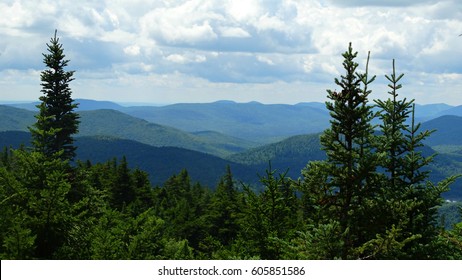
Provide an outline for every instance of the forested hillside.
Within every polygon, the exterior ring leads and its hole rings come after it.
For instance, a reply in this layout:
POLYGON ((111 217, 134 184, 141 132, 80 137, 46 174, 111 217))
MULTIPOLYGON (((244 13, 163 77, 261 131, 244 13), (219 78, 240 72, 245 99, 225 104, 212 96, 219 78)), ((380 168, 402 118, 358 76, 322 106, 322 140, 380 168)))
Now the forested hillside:
POLYGON ((311 106, 308 104, 290 105, 276 104, 265 105, 257 102, 243 103, 221 101, 209 104, 177 104, 159 107, 131 107, 123 110, 129 114, 156 123, 172 126, 187 131, 198 131, 209 130, 253 141, 265 143, 273 142, 294 135, 320 132, 328 126, 328 115, 325 109, 319 109, 316 105, 311 106))
MULTIPOLYGON (((160 125, 130 116, 119 111, 107 109, 80 111, 80 124, 78 136, 109 136, 124 139, 133 140, 142 143, 158 147, 167 146, 172 146, 194 150, 219 156, 226 156, 258 145, 251 141, 225 135, 218 133, 207 133, 203 132, 189 133, 170 127, 160 125)), ((28 129, 34 122, 34 112, 22 109, 18 109, 13 107, 0 105, 0 131, 28 131, 28 129)))
MULTIPOLYGON (((163 184, 167 179, 183 170, 187 170, 193 182, 199 182, 205 186, 214 188, 228 166, 236 173, 236 178, 240 181, 251 183, 258 181, 256 174, 261 171, 260 166, 245 165, 235 162, 226 160, 215 156, 187 149, 175 147, 156 147, 131 140, 117 138, 109 136, 84 136, 75 138, 75 145, 78 147, 75 160, 85 162, 88 160, 94 163, 103 163, 114 160, 118 161, 126 157, 129 167, 134 168, 138 168, 146 172, 152 185, 159 186, 163 184)), ((18 148, 22 146, 30 148, 31 138, 29 132, 15 131, 9 131, 5 132, 0 132, 0 147, 7 147, 18 148)))

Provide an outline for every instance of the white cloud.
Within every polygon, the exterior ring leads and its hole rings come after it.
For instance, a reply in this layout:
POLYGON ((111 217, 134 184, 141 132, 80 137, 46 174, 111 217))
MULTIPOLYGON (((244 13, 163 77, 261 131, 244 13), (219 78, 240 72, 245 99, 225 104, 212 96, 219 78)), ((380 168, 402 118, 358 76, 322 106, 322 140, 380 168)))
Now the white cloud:
POLYGON ((228 0, 226 6, 226 10, 231 17, 238 22, 244 22, 252 20, 259 16, 261 12, 260 1, 256 0, 244 0, 246 1, 238 0, 228 0))
POLYGON ((275 63, 269 58, 265 56, 259 55, 257 55, 257 60, 264 63, 273 66, 271 65, 275 65, 275 63))
POLYGON ((153 9, 144 15, 140 20, 142 34, 171 43, 186 43, 193 44, 204 40, 206 41, 218 38, 210 23, 211 19, 216 19, 217 15, 207 9, 207 5, 202 6, 202 1, 188 1, 177 6, 171 7, 161 7, 153 9))
POLYGON ((125 48, 124 47, 124 52, 129 55, 132 56, 138 56, 140 53, 140 47, 137 45, 132 45, 130 46, 129 46, 125 48))
POLYGON ((183 64, 192 63, 202 63, 208 60, 207 59, 204 55, 196 55, 188 54, 190 55, 184 54, 186 55, 176 54, 171 54, 166 57, 165 56, 165 60, 175 63, 183 64))
MULTIPOLYGON (((164 1, 136 0, 130 1, 118 0, 90 1, 39 0, 35 1, 16 0, 0 2, 0 71, 12 70, 10 77, 31 69, 39 70, 43 67, 41 53, 46 51, 46 45, 56 27, 67 54, 71 60, 70 67, 85 75, 86 83, 78 86, 82 93, 85 84, 97 86, 98 82, 112 75, 114 80, 123 79, 127 82, 142 82, 148 92, 150 80, 174 79, 177 87, 168 82, 161 87, 166 91, 182 91, 177 83, 182 78, 209 89, 218 91, 227 88, 247 90, 259 98, 267 98, 257 93, 265 85, 275 86, 287 95, 291 89, 300 93, 298 85, 317 85, 321 88, 333 88, 332 80, 341 72, 342 54, 350 41, 358 54, 358 61, 363 69, 368 50, 371 51, 370 73, 380 76, 390 72, 392 58, 397 59, 398 71, 406 73, 413 94, 419 92, 429 103, 432 95, 424 95, 437 87, 439 98, 462 104, 462 98, 455 94, 462 85, 459 76, 462 72, 462 30, 462 2, 454 0, 394 1, 286 0, 282 1, 242 0, 178 0, 164 1), (96 81, 90 84, 91 77, 96 81)), ((102 83, 101 87, 109 87, 113 83, 102 83)), ((158 87, 157 81, 150 87, 158 87)), ((378 83, 385 83, 381 78, 378 83)))
POLYGON ((248 38, 252 36, 247 31, 242 28, 238 27, 221 27, 219 28, 220 32, 220 35, 223 37, 245 38, 248 38))

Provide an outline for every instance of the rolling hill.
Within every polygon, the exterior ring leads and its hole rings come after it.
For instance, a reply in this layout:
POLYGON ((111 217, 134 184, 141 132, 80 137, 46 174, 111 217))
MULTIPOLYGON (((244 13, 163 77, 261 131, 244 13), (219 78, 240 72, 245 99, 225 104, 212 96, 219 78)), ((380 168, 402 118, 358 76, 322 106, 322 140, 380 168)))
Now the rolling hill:
POLYGON ((271 163, 272 168, 277 169, 281 172, 284 172, 289 169, 288 175, 293 178, 299 177, 301 169, 305 167, 308 162, 314 160, 320 160, 325 159, 325 153, 321 149, 320 141, 319 140, 320 134, 311 134, 309 135, 299 135, 290 137, 282 141, 254 148, 241 153, 237 153, 230 156, 226 159, 235 162, 248 165, 256 165, 260 167, 258 169, 263 170, 271 163))
MULTIPOLYGON (((199 182, 212 188, 214 188, 226 171, 226 166, 229 165, 233 171, 236 179, 248 182, 253 182, 258 179, 256 175, 257 171, 251 167, 225 160, 221 158, 207 154, 185 149, 173 147, 156 147, 130 140, 104 136, 92 136, 88 137, 75 137, 75 143, 78 148, 76 159, 84 161, 89 160, 93 163, 97 163, 106 162, 115 158, 120 160, 125 155, 128 162, 131 167, 136 167, 148 172, 152 185, 162 185, 168 178, 184 169, 188 171, 193 181, 199 182)), ((30 134, 27 132, 15 131, 8 131, 4 132, 0 132, 0 148, 7 147, 17 148, 21 145, 30 143, 30 134)))
POLYGON ((128 107, 122 110, 128 114, 152 122, 170 126, 189 132, 206 131, 214 131, 260 143, 271 143, 295 135, 320 132, 329 125, 329 115, 325 109, 320 109, 320 103, 303 103, 295 105, 271 104, 262 104, 257 102, 243 103, 237 103, 230 101, 218 101, 220 102, 197 104, 177 104, 159 107, 147 106, 128 107))
MULTIPOLYGON (((319 140, 320 134, 312 134, 310 135, 302 135, 291 137, 279 142, 266 145, 233 155, 227 158, 231 161, 254 166, 256 170, 264 171, 270 161, 273 169, 277 169, 280 174, 288 170, 287 175, 295 180, 301 176, 301 170, 306 167, 309 161, 318 160, 323 160, 327 157, 321 149, 321 145, 319 140)), ((453 175, 462 174, 462 154, 439 154, 429 166, 427 170, 431 170, 429 180, 435 183, 440 181, 449 176, 453 175)), ((451 190, 443 195, 446 199, 462 201, 462 179, 459 179, 451 188, 451 190)), ((419 149, 424 156, 430 156, 436 153, 430 146, 424 146, 419 149)))
POLYGON ((31 125, 35 122, 34 112, 23 109, 14 108, 10 106, 0 105, 0 131, 16 130, 21 131, 28 131, 27 127, 31 125))
MULTIPOLYGON (((145 120, 139 119, 123 113, 119 111, 110 109, 103 109, 99 110, 80 111, 80 123, 78 136, 109 136, 136 141, 146 144, 159 147, 166 146, 173 146, 202 152, 220 156, 226 156, 255 146, 258 144, 249 141, 217 133, 204 133, 192 134, 174 128, 151 123, 145 120)), ((0 131, 28 131, 28 127, 35 123, 34 112, 23 109, 0 105, 0 131)))
MULTIPOLYGON (((194 133, 208 131, 213 131, 254 142, 266 144, 278 141, 291 136, 305 134, 322 132, 329 124, 329 115, 324 103, 316 102, 299 103, 294 105, 280 104, 262 104, 257 102, 241 103, 230 101, 219 101, 211 103, 187 103, 162 106, 134 106, 126 107, 110 101, 100 101, 84 99, 77 99, 79 112, 92 110, 107 109, 120 111, 137 118, 143 119, 153 123, 171 127, 181 130, 194 133)), ((441 103, 437 104, 416 105, 416 121, 421 122, 428 121, 443 115, 455 115, 462 116, 461 106, 456 107, 441 103)), ((36 111, 38 102, 31 103, 11 104, 9 106, 36 111)))
MULTIPOLYGON (((88 99, 76 99, 75 101, 78 105, 76 111, 83 111, 103 109, 107 109, 120 110, 124 107, 116 103, 109 101, 100 101, 88 99)), ((8 106, 33 111, 38 111, 38 108, 36 107, 40 102, 36 101, 38 102, 20 103, 8 104, 8 106)))
POLYGON ((255 146, 252 142, 243 140, 233 137, 228 137, 224 135, 217 136, 217 132, 212 136, 209 134, 202 134, 196 135, 182 131, 178 129, 149 122, 148 121, 133 117, 115 110, 95 110, 91 111, 83 111, 79 113, 82 121, 79 130, 79 136, 87 136, 104 135, 111 136, 123 139, 133 140, 142 143, 158 147, 168 146, 177 147, 208 153, 214 155, 223 156, 255 146))
POLYGON ((436 129, 436 132, 431 135, 424 143, 430 146, 445 145, 462 145, 462 116, 446 115, 447 116, 442 116, 423 123, 422 122, 421 130, 431 130, 436 129))

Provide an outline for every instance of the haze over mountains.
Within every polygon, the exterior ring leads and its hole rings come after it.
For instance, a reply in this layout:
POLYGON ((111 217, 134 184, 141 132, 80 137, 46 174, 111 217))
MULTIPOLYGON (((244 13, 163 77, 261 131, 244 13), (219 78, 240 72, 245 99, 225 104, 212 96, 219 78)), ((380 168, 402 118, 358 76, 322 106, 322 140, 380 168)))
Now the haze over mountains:
MULTIPOLYGON (((186 168, 193 179, 213 187, 224 172, 226 165, 230 165, 238 180, 256 182, 258 178, 257 173, 263 174, 269 163, 281 172, 289 171, 289 175, 293 178, 300 176, 300 170, 311 160, 319 160, 325 158, 319 142, 319 134, 329 126, 329 114, 323 103, 303 103, 292 105, 275 104, 267 105, 256 102, 244 103, 236 103, 231 101, 197 104, 176 104, 164 106, 124 106, 111 102, 79 99, 75 101, 80 104, 78 110, 81 117, 80 131, 77 137, 78 159, 83 160, 89 159, 94 162, 101 162, 126 155, 129 163, 150 173, 153 184, 161 184, 170 176, 186 168)), ((422 122, 422 129, 437 130, 426 142, 427 146, 424 152, 430 154, 437 150, 440 154, 432 167, 431 180, 438 180, 449 174, 462 173, 462 106, 455 107, 444 104, 416 105, 416 119, 422 122)), ((17 147, 22 143, 29 144, 28 127, 35 122, 34 116, 37 110, 34 103, 0 105, 0 145, 17 147)), ((445 197, 452 199, 462 200, 462 190, 459 180, 445 197)))

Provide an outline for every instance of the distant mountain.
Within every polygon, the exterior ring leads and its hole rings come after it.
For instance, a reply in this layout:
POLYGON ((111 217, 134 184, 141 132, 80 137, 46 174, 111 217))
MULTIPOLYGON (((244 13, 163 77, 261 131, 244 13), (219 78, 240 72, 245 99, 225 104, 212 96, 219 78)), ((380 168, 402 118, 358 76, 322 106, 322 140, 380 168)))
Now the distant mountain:
POLYGON ((431 135, 424 143, 431 146, 442 145, 462 145, 462 117, 458 116, 449 116, 444 116, 422 123, 421 129, 426 130, 431 130, 436 129, 436 132, 431 135))
POLYGON ((129 164, 133 167, 137 167, 149 173, 152 185, 162 185, 168 178, 184 169, 188 171, 193 181, 196 181, 214 188, 225 173, 228 164, 238 180, 249 181, 255 181, 256 177, 256 170, 240 164, 231 162, 215 156, 186 149, 173 147, 155 147, 130 140, 120 139, 105 137, 78 137, 76 143, 78 147, 77 154, 77 159, 84 160, 90 159, 94 162, 105 162, 115 157, 119 159, 125 155, 129 164))
MULTIPOLYGON (((235 154, 228 157, 229 160, 255 167, 256 170, 264 171, 271 161, 272 169, 276 169, 280 174, 288 170, 287 176, 296 179, 301 176, 301 170, 307 166, 308 162, 316 160, 324 160, 326 157, 325 152, 321 150, 320 138, 320 134, 312 134, 310 135, 302 135, 291 137, 279 142, 262 146, 257 148, 251 149, 242 153, 235 154)), ((462 173, 462 153, 460 154, 440 154, 435 157, 434 162, 427 167, 431 171, 429 180, 436 183, 449 176, 462 173)), ((458 180, 451 188, 449 192, 442 194, 446 199, 457 200, 462 200, 462 180, 458 180)), ((433 149, 428 146, 420 147, 420 150, 425 157, 430 156, 436 153, 433 149)))
POLYGON ((305 106, 320 109, 327 112, 328 110, 326 108, 326 104, 321 102, 302 102, 294 105, 295 106, 305 106))
POLYGON ((2 149, 5 147, 18 148, 23 145, 26 146, 30 146, 31 144, 31 136, 29 132, 21 131, 0 131, 0 148, 2 149))
POLYGON ((309 161, 326 159, 325 152, 321 150, 321 146, 319 138, 321 134, 312 134, 308 135, 299 135, 290 137, 282 141, 247 150, 247 151, 231 155, 227 159, 236 162, 249 165, 258 165, 264 168, 268 166, 270 162, 273 168, 278 169, 282 172, 289 168, 289 174, 292 177, 296 177, 300 176, 300 171, 309 161))
POLYGON ((329 124, 329 115, 325 109, 320 109, 320 104, 316 103, 311 106, 307 103, 295 105, 273 104, 266 105, 257 102, 241 103, 227 101, 221 102, 194 104, 177 104, 160 107, 149 106, 124 108, 123 111, 133 116, 152 122, 170 126, 190 132, 205 131, 216 131, 224 134, 257 142, 266 143, 274 142, 293 135, 319 132, 323 131, 329 124))
POLYGON ((220 156, 224 156, 235 152, 244 150, 255 145, 249 141, 241 140, 234 137, 228 137, 224 135, 217 137, 218 133, 216 133, 212 136, 203 134, 201 135, 196 135, 182 131, 178 129, 149 122, 148 121, 133 117, 115 110, 96 110, 92 111, 83 111, 79 113, 81 117, 81 123, 79 127, 79 136, 87 136, 104 135, 131 140, 150 145, 159 147, 168 146, 178 147, 202 152, 220 156))
POLYGON ((415 112, 416 120, 420 122, 426 121, 443 115, 447 115, 445 112, 453 108, 453 106, 442 103, 437 103, 439 104, 430 104, 422 105, 416 104, 415 112))
POLYGON ((462 116, 462 105, 460 106, 452 107, 452 108, 442 111, 438 113, 438 116, 449 115, 462 116))
MULTIPOLYGON (((99 101, 87 99, 76 99, 74 103, 78 103, 78 107, 77 107, 76 111, 85 111, 90 110, 107 109, 120 110, 124 107, 116 103, 109 101, 99 101)), ((41 103, 39 102, 32 102, 28 103, 24 103, 8 104, 10 106, 14 107, 28 110, 33 111, 38 111, 38 110, 36 106, 41 103)))
MULTIPOLYGON (((321 132, 328 127, 330 117, 324 103, 316 102, 306 102, 293 105, 281 104, 262 104, 257 102, 241 103, 226 100, 209 103, 184 103, 162 106, 134 106, 126 107, 110 101, 99 101, 84 99, 76 99, 79 104, 78 111, 84 111, 104 109, 110 109, 120 111, 135 117, 143 119, 153 123, 172 127, 189 132, 214 131, 253 142, 264 144, 275 142, 291 136, 303 134, 321 132)), ((462 116, 462 106, 455 107, 442 103, 440 104, 416 105, 416 121, 423 122, 444 115, 457 115, 462 116)), ((31 103, 11 104, 9 106, 36 111, 38 102, 31 103)))
MULTIPOLYGON (((236 179, 248 182, 252 182, 258 179, 256 175, 257 171, 250 167, 228 161, 218 157, 198 152, 180 148, 168 147, 155 147, 130 140, 120 139, 104 136, 100 137, 76 137, 75 145, 78 147, 76 159, 84 161, 89 160, 93 163, 104 162, 115 158, 119 160, 125 155, 128 162, 131 167, 137 167, 149 173, 152 185, 162 185, 168 178, 184 169, 186 169, 193 180, 214 188, 221 177, 225 174, 227 165, 230 166, 236 179)), ((30 143, 30 134, 26 132, 14 131, 0 132, 0 148, 6 146, 16 148, 22 144, 26 144, 30 143)))
POLYGON ((10 106, 0 105, 0 131, 14 130, 23 131, 28 131, 27 127, 33 124, 35 120, 35 113, 24 109, 20 109, 16 108, 10 106))
MULTIPOLYGON (((224 156, 256 146, 256 144, 245 140, 216 133, 204 133, 195 135, 174 128, 151 123, 145 120, 139 119, 115 110, 104 109, 102 110, 80 111, 80 123, 78 136, 109 136, 136 141, 153 146, 170 146, 183 148, 202 152, 220 156, 224 156)), ((28 126, 32 126, 35 121, 34 112, 12 107, 0 105, 0 131, 9 131, 13 130, 28 131, 28 126)))

